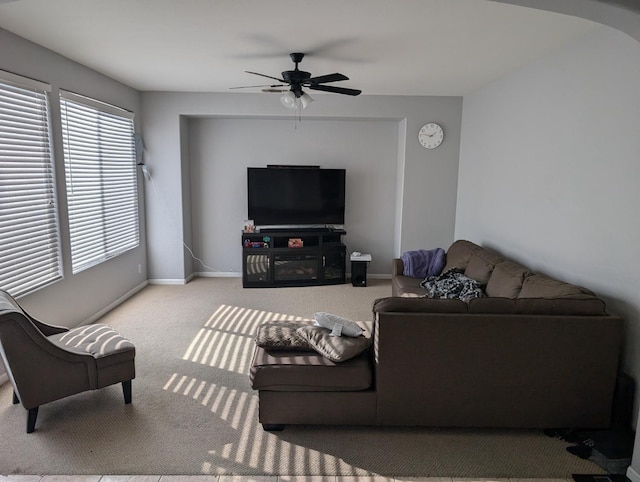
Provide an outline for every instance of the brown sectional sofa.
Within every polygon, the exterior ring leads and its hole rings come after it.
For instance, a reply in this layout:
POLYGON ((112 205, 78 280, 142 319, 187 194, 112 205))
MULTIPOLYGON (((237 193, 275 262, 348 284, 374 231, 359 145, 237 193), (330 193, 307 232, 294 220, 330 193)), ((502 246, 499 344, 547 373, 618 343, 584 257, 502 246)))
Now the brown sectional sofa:
POLYGON ((256 347, 251 370, 252 387, 259 391, 259 421, 268 429, 280 428, 286 424, 329 424, 528 428, 605 428, 609 426, 622 336, 622 318, 606 314, 604 302, 589 290, 541 275, 478 245, 463 240, 454 242, 448 250, 445 271, 453 267, 463 269, 466 275, 486 285, 486 296, 465 302, 457 299, 429 299, 420 297, 424 292, 419 279, 405 277, 401 260, 395 259, 392 277, 392 297, 375 300, 373 307, 373 321, 364 324, 373 340, 371 351, 345 362, 333 363, 312 352, 270 351, 256 347))

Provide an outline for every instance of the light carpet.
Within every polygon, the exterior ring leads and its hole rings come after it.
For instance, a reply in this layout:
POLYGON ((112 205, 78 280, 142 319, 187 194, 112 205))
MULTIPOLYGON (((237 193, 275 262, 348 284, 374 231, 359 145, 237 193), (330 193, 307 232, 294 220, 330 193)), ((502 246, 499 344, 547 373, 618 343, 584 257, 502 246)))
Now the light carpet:
MULTIPOLYGON (((373 299, 391 294, 389 280, 370 280, 367 288, 348 285, 267 289, 243 289, 239 278, 198 278, 184 286, 149 286, 99 320, 112 326, 135 343, 137 376, 133 383, 133 404, 124 406, 120 385, 82 394, 41 406, 35 433, 25 434, 26 412, 21 405, 12 405, 10 383, 0 387, 0 474, 186 474, 269 475, 358 475, 508 478, 570 478, 573 473, 604 473, 596 464, 567 453, 565 442, 545 436, 541 431, 312 426, 289 426, 281 433, 264 432, 257 420, 257 395, 249 385, 248 373, 256 326, 272 318, 311 318, 315 311, 329 311, 354 320, 370 319, 373 299)), ((46 319, 45 313, 32 313, 46 319)))

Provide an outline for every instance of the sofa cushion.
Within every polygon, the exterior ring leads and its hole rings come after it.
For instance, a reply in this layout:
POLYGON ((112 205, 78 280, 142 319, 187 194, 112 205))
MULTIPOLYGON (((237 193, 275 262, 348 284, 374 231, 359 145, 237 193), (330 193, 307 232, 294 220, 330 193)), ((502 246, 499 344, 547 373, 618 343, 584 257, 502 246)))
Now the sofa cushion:
POLYGON ((495 297, 516 298, 520 293, 525 278, 532 274, 528 269, 519 264, 509 260, 505 260, 495 265, 487 284, 485 291, 488 297, 495 297))
POLYGON ((97 359, 102 358, 107 358, 111 360, 116 360, 114 355, 120 353, 125 354, 125 358, 133 358, 135 354, 135 348, 132 342, 111 327, 105 324, 91 324, 70 329, 69 331, 48 336, 48 340, 67 351, 82 354, 88 354, 97 359))
POLYGON ((358 355, 367 349, 371 344, 371 339, 363 336, 354 337, 352 336, 335 336, 327 328, 315 327, 302 327, 297 330, 297 334, 307 341, 308 344, 313 347, 315 351, 332 361, 337 363, 346 361, 358 355))
POLYGON ((557 280, 541 274, 533 274, 525 278, 522 289, 518 297, 521 298, 561 298, 566 297, 571 298, 577 295, 585 294, 594 295, 587 289, 557 280))
POLYGON ((464 270, 466 267, 474 252, 483 248, 467 240, 456 240, 448 249, 446 255, 446 264, 442 271, 445 272, 455 267, 464 270))
POLYGON ((401 275, 392 277, 392 296, 404 296, 408 295, 425 296, 425 290, 420 285, 423 279, 407 277, 401 275))
POLYGON ((384 312, 408 312, 449 313, 462 313, 467 312, 467 304, 461 300, 455 299, 446 299, 416 298, 387 297, 376 299, 373 304, 373 313, 384 312))
POLYGON ((481 249, 474 252, 464 272, 465 275, 475 280, 479 283, 485 285, 487 284, 495 266, 504 260, 500 256, 488 249, 481 249))
POLYGON ((365 352, 349 360, 340 363, 336 363, 315 352, 273 351, 268 351, 256 346, 250 372, 251 388, 258 390, 281 391, 323 391, 328 392, 365 390, 371 387, 372 381, 372 373, 369 353, 365 352))
POLYGON ((311 326, 311 321, 301 322, 297 322, 282 320, 270 320, 260 325, 257 330, 255 340, 256 345, 269 350, 291 350, 314 351, 312 347, 302 338, 295 331, 302 326, 311 326))

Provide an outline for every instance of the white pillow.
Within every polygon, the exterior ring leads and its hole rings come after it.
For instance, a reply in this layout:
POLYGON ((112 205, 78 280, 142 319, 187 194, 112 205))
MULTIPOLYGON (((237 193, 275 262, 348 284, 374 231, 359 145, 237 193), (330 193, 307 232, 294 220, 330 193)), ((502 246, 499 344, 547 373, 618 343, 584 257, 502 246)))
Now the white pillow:
POLYGON ((357 337, 362 335, 364 331, 358 324, 353 321, 342 318, 336 315, 324 312, 318 312, 314 314, 314 325, 322 327, 331 330, 331 336, 341 336, 343 335, 353 337, 357 337))

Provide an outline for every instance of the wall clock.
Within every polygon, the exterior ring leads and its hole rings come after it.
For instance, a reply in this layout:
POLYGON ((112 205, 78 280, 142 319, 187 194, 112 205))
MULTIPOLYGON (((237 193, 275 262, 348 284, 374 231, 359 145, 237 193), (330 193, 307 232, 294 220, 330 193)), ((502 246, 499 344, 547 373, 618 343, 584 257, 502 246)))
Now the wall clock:
POLYGON ((439 146, 442 142, 444 138, 444 134, 443 130, 441 126, 435 123, 426 123, 420 130, 418 134, 418 140, 422 146, 428 149, 433 149, 439 146))

